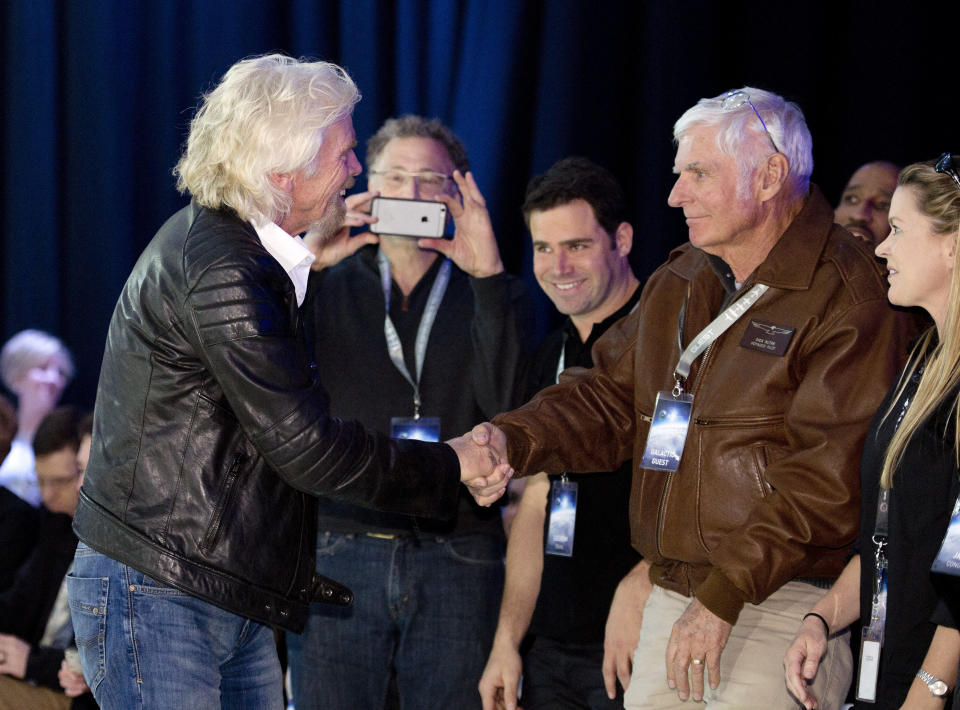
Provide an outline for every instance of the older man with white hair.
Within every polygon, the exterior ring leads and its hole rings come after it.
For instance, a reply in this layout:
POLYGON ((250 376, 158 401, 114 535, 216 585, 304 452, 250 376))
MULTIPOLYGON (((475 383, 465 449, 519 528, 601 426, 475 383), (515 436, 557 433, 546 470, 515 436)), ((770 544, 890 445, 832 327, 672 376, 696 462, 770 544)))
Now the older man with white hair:
POLYGON ((394 440, 333 416, 303 336, 301 313, 312 256, 298 235, 309 230, 332 236, 345 220, 344 193, 359 172, 351 113, 360 96, 352 79, 338 66, 271 55, 238 61, 205 99, 191 126, 186 149, 176 169, 180 188, 194 199, 163 225, 137 262, 121 294, 109 328, 96 404, 92 449, 74 523, 80 541, 67 587, 85 678, 102 708, 281 708, 281 678, 271 625, 299 632, 304 626, 310 601, 351 604, 351 591, 314 573, 317 494, 412 515, 453 515, 461 477, 473 473, 472 492, 487 505, 502 492, 508 471, 487 456, 441 444, 394 440))
MULTIPOLYGON (((887 306, 882 274, 873 259, 847 231, 834 224, 831 206, 809 179, 813 167, 810 136, 799 107, 772 93, 747 87, 699 101, 675 123, 677 180, 667 201, 684 212, 691 243, 678 247, 648 281, 637 309, 596 343, 593 369, 569 372, 525 406, 474 430, 474 440, 507 454, 518 473, 609 470, 632 455, 631 537, 649 570, 634 569, 621 584, 626 588, 653 582, 633 660, 617 658, 627 708, 680 708, 691 697, 713 708, 796 708, 782 680, 780 661, 800 617, 825 583, 839 573, 858 527, 858 459, 868 423, 903 358, 909 326, 887 306)), ((845 638, 834 637, 815 683, 826 708, 845 697, 852 663, 845 638)))

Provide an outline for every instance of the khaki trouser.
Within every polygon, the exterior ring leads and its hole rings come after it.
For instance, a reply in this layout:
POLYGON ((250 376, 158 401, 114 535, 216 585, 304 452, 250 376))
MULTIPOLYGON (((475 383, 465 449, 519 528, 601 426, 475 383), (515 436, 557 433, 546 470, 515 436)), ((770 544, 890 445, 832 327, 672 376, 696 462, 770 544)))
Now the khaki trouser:
POLYGON ((0 710, 66 710, 70 708, 72 699, 62 693, 58 693, 47 688, 34 686, 23 681, 0 674, 0 710))
MULTIPOLYGON (((721 682, 716 691, 711 690, 705 673, 704 704, 711 710, 793 710, 800 707, 786 689, 782 660, 799 627, 802 617, 825 592, 807 583, 789 582, 759 605, 747 604, 742 611, 721 656, 721 682)), ((625 699, 626 710, 663 710, 669 708, 689 708, 697 703, 680 701, 676 692, 667 686, 665 654, 673 625, 691 602, 690 598, 654 586, 645 608, 639 642, 633 658, 633 671, 625 699)), ((837 710, 843 703, 851 682, 853 666, 848 630, 831 637, 812 688, 823 710, 837 710)))

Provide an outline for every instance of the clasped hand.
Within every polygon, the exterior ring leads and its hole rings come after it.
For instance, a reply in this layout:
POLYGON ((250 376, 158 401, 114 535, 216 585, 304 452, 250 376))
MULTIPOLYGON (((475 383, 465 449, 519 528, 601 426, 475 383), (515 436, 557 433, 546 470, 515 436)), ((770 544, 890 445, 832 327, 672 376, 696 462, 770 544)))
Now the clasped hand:
POLYGON ((470 432, 460 437, 447 441, 457 454, 460 464, 461 480, 467 487, 479 505, 489 506, 502 496, 510 479, 514 475, 514 471, 507 461, 506 448, 506 438, 502 430, 488 423, 478 425, 470 432))

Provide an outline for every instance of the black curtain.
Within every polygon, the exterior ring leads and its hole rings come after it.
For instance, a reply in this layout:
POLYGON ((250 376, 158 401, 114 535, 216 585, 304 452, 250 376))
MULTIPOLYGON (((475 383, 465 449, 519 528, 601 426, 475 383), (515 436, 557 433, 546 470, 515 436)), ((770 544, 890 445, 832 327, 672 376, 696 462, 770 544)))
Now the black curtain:
POLYGON ((441 118, 455 129, 468 147, 474 171, 487 198, 507 269, 525 275, 538 299, 542 328, 553 311, 530 277, 528 240, 518 211, 527 179, 564 155, 583 154, 613 169, 626 187, 636 231, 633 259, 639 274, 646 277, 685 236, 682 219, 665 204, 672 180, 671 123, 699 98, 747 84, 771 89, 802 105, 814 138, 815 181, 835 200, 847 176, 862 162, 880 158, 905 163, 960 149, 955 98, 960 51, 941 4, 868 2, 790 3, 669 1, 373 0, 6 0, 0 9, 0 32, 3 38, 2 155, 3 232, 0 236, 0 339, 34 326, 60 335, 77 355, 78 377, 64 398, 91 407, 107 324, 120 289, 137 255, 164 219, 186 201, 175 190, 171 173, 197 100, 238 58, 271 51, 332 60, 346 67, 365 94, 354 115, 360 144, 389 116, 411 111, 441 118))

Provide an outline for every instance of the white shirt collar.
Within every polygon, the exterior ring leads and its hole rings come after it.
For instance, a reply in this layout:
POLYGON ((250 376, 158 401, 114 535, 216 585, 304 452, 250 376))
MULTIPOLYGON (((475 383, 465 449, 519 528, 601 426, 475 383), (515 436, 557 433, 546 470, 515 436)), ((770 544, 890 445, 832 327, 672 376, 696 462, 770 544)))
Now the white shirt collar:
POLYGON ((263 246, 267 251, 281 266, 288 275, 294 285, 298 306, 303 305, 311 264, 315 261, 315 256, 306 246, 300 236, 291 236, 273 222, 267 222, 261 225, 253 225, 263 246))

